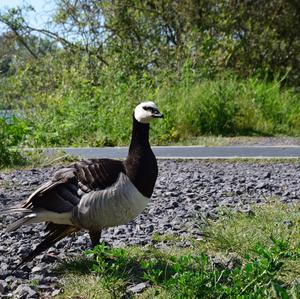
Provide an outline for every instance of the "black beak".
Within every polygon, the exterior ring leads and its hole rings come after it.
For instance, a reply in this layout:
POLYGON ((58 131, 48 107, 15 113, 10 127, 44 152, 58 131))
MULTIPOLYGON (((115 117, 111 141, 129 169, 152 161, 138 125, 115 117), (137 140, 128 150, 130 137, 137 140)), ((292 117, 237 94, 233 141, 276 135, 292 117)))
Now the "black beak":
POLYGON ((158 110, 153 110, 152 113, 152 117, 157 118, 164 118, 163 114, 159 112, 161 111, 158 110))
POLYGON ((164 118, 164 115, 158 111, 157 111, 151 115, 155 118, 164 118))

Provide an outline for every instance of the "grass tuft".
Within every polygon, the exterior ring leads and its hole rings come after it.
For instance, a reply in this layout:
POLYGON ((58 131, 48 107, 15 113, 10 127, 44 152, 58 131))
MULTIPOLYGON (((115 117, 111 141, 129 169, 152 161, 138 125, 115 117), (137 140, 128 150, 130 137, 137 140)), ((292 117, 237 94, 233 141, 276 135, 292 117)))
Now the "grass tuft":
POLYGON ((231 212, 224 213, 217 222, 210 222, 204 231, 209 236, 205 242, 191 242, 191 248, 180 249, 175 247, 163 251, 152 247, 146 249, 138 247, 114 248, 108 248, 102 244, 87 252, 85 257, 72 261, 68 261, 60 268, 63 274, 63 283, 64 293, 57 298, 73 298, 79 296, 86 298, 94 298, 93 291, 102 298, 273 298, 298 298, 300 294, 300 287, 297 281, 300 273, 299 263, 300 253, 300 226, 299 205, 285 205, 281 203, 271 201, 254 209, 252 214, 246 214, 231 212), (144 282, 146 287, 137 294, 130 293, 130 286, 144 282))

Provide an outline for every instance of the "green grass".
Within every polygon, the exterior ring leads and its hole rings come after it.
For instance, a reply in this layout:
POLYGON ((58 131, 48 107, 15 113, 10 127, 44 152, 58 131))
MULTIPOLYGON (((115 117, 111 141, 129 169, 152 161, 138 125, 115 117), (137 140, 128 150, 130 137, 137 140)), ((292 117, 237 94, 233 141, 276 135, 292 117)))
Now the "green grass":
POLYGON ((190 239, 191 247, 183 249, 176 247, 176 242, 181 238, 172 236, 154 236, 157 242, 167 238, 170 243, 175 242, 168 249, 160 250, 153 247, 144 248, 140 247, 110 248, 100 245, 85 254, 86 256, 64 262, 57 270, 61 276, 61 285, 64 291, 56 298, 230 298, 300 298, 300 286, 296 282, 300 275, 299 259, 300 255, 300 224, 299 205, 287 205, 272 201, 253 208, 253 213, 249 215, 227 211, 217 222, 210 222, 204 227, 198 227, 205 232, 206 238, 204 242, 190 239), (143 282, 147 283, 147 287, 138 294, 129 294, 127 290, 130 285, 143 282))
POLYGON ((28 127, 24 121, 20 121, 15 117, 12 118, 12 123, 8 124, 4 118, 0 118, 0 141, 1 139, 0 146, 0 169, 6 166, 21 165, 25 164, 26 159, 23 156, 17 146, 22 140, 24 135, 28 132, 28 127))
POLYGON ((107 79, 106 83, 102 86, 92 86, 88 81, 67 83, 64 89, 57 89, 54 94, 46 95, 41 98, 36 97, 34 104, 34 113, 30 112, 28 119, 30 130, 23 143, 32 146, 106 146, 127 145, 130 138, 132 109, 138 102, 145 100, 154 100, 165 115, 165 119, 153 123, 151 135, 152 144, 186 143, 186 140, 196 140, 201 136, 242 136, 268 136, 279 135, 300 136, 300 95, 292 89, 282 88, 279 81, 267 82, 252 78, 242 80, 230 75, 213 80, 204 79, 198 80, 192 78, 176 80, 168 78, 154 83, 146 79, 132 78, 126 82, 107 79))

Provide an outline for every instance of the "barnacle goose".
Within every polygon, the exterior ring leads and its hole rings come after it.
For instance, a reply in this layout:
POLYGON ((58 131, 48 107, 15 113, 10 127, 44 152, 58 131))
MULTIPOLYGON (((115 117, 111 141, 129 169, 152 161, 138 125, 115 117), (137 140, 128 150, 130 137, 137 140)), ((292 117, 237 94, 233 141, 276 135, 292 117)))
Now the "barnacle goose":
POLYGON ((93 247, 99 243, 102 229, 128 223, 143 211, 152 195, 158 172, 157 162, 149 144, 149 124, 152 119, 163 117, 154 102, 143 102, 136 106, 133 115, 133 125, 131 141, 127 158, 123 161, 108 159, 94 159, 77 162, 66 168, 61 169, 54 173, 53 177, 33 192, 25 202, 19 206, 2 211, 1 214, 23 213, 22 217, 8 226, 7 231, 13 231, 26 224, 45 222, 46 234, 41 243, 22 260, 21 264, 28 262, 63 238, 81 229, 88 229, 93 247))

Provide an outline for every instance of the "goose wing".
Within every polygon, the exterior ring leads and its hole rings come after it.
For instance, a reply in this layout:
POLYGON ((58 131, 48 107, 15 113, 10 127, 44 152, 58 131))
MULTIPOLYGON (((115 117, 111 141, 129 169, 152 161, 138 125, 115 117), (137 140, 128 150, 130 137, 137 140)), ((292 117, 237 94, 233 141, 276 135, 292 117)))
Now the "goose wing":
POLYGON ((71 211, 79 202, 82 196, 82 195, 94 190, 103 190, 112 185, 116 182, 120 173, 125 171, 122 161, 107 159, 93 159, 91 160, 85 160, 77 162, 70 166, 57 171, 51 180, 47 182, 35 191, 21 207, 27 209, 40 208, 60 213, 71 211))

